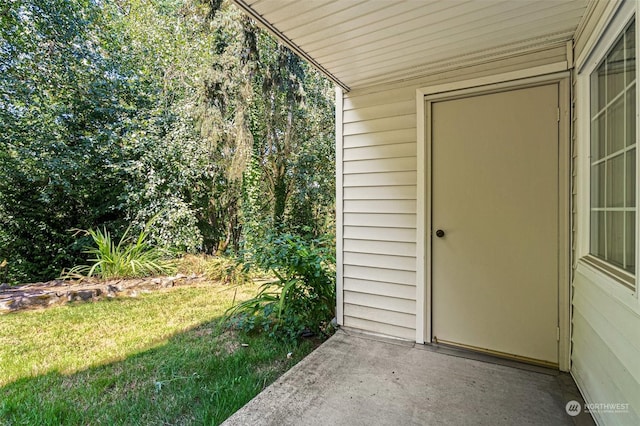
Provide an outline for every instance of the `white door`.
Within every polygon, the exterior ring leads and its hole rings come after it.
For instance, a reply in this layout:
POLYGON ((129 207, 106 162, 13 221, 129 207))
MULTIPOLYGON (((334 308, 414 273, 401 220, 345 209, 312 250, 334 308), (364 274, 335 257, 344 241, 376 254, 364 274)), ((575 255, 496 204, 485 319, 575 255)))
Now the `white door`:
POLYGON ((440 101, 431 103, 432 159, 432 340, 534 361, 557 365, 558 361, 558 344, 559 156, 558 83, 440 101))

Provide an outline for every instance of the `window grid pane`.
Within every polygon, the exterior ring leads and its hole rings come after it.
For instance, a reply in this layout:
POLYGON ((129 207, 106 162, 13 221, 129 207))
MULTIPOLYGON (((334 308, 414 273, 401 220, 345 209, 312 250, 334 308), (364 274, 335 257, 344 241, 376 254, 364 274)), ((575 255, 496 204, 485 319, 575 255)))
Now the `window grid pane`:
POLYGON ((591 76, 591 198, 590 253, 611 265, 635 275, 636 227, 636 128, 635 39, 635 21, 632 21, 591 76))

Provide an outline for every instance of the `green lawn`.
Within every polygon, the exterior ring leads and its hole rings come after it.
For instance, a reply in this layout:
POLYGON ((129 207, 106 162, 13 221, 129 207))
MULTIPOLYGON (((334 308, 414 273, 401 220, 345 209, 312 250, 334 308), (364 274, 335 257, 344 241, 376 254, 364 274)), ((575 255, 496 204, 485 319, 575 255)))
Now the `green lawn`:
POLYGON ((255 286, 232 287, 220 285, 207 285, 145 294, 135 298, 121 298, 107 301, 69 305, 40 311, 22 312, 0 316, 0 425, 119 424, 153 425, 172 424, 219 424, 314 348, 308 341, 296 347, 288 347, 265 336, 248 336, 233 332, 220 332, 216 319, 236 300, 245 298, 255 291, 255 286), (293 357, 287 358, 287 352, 293 352, 293 357))

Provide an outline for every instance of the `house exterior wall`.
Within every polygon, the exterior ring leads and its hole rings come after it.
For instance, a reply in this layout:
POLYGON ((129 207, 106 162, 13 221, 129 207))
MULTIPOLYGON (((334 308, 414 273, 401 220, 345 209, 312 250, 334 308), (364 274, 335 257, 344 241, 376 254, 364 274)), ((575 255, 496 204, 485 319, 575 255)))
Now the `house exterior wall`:
POLYGON ((416 148, 415 87, 407 86, 395 89, 369 93, 350 92, 343 97, 342 176, 342 228, 339 232, 342 244, 343 325, 350 327, 410 340, 415 337, 416 229, 416 148))
POLYGON ((339 304, 339 323, 344 326, 409 340, 416 340, 416 329, 424 303, 417 290, 417 267, 424 259, 418 259, 417 244, 426 237, 417 233, 417 181, 419 172, 424 173, 425 164, 417 164, 416 89, 432 85, 437 85, 554 64, 567 70, 567 44, 559 44, 498 60, 488 59, 484 62, 471 67, 458 68, 406 82, 364 88, 343 94, 339 120, 343 132, 338 141, 339 175, 338 204, 342 203, 343 208, 338 219, 338 255, 343 264, 338 273, 339 304))
POLYGON ((637 294, 581 259, 589 252, 589 105, 588 62, 598 60, 590 57, 598 47, 598 43, 608 31, 611 35, 620 30, 614 22, 616 12, 619 16, 623 9, 638 9, 632 2, 596 2, 593 13, 588 14, 575 41, 575 51, 576 61, 574 97, 573 181, 574 243, 574 276, 572 286, 572 343, 571 372, 587 403, 610 403, 629 404, 622 412, 611 412, 596 409, 591 411, 598 424, 617 425, 640 425, 640 305, 637 294))
POLYGON ((628 409, 620 413, 616 412, 608 413, 603 410, 595 410, 592 414, 597 419, 599 424, 624 425, 640 425, 640 311, 636 300, 624 290, 619 288, 619 284, 610 282, 598 271, 580 261, 576 270, 573 287, 573 308, 572 365, 571 372, 587 403, 612 403, 629 404, 628 409))

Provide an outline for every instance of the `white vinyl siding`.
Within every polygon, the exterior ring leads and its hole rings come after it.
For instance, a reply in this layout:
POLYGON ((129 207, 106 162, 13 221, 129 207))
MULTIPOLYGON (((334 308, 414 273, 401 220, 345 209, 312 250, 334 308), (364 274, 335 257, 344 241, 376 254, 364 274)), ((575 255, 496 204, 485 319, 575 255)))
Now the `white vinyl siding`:
POLYGON ((597 412, 593 414, 600 424, 633 425, 640 425, 640 311, 637 306, 625 302, 625 298, 616 293, 617 283, 608 283, 599 272, 580 262, 575 273, 573 302, 572 373, 587 403, 614 403, 629 404, 629 411, 625 413, 611 413, 597 412))
POLYGON ((344 139, 344 148, 369 147, 379 145, 384 145, 408 142, 415 142, 416 137, 414 128, 410 128, 408 129, 403 129, 379 132, 368 134, 360 134, 345 136, 344 139))
POLYGON ((359 121, 351 123, 344 122, 343 132, 345 136, 367 133, 373 133, 381 131, 397 130, 415 127, 415 114, 409 114, 398 116, 393 115, 389 117, 374 119, 368 119, 363 121, 359 121))
POLYGON ((346 188, 345 186, 344 193, 345 199, 382 200, 411 200, 416 198, 416 190, 415 185, 396 186, 366 186, 354 188, 346 188))
POLYGON ((343 148, 343 198, 344 202, 343 225, 344 326, 411 340, 415 337, 415 255, 416 169, 416 137, 415 98, 410 87, 378 98, 374 95, 359 100, 361 108, 351 103, 352 93, 345 96, 343 118, 344 125, 343 148))
POLYGON ((344 150, 344 155, 343 159, 347 161, 356 160, 372 159, 384 157, 385 158, 396 158, 409 157, 413 156, 416 151, 416 144, 412 142, 410 143, 400 143, 389 145, 368 146, 352 148, 348 148, 344 150))
POLYGON ((389 199, 349 200, 344 200, 344 212, 349 213, 360 213, 364 212, 373 213, 415 213, 416 209, 416 200, 387 200, 389 199))
MULTIPOLYGON (((396 114, 396 116, 408 115, 414 113, 415 109, 415 101, 412 99, 408 99, 393 103, 379 106, 375 106, 367 108, 362 108, 354 110, 349 110, 344 113, 344 119, 349 121, 356 120, 365 120, 374 119, 382 114, 388 113, 396 114)), ((413 135, 409 135, 408 140, 410 140, 413 135)))
POLYGON ((407 185, 414 184, 417 178, 417 174, 415 170, 410 171, 396 172, 369 173, 363 174, 353 174, 344 176, 344 187, 376 185, 384 184, 390 181, 400 185, 407 185))
POLYGON ((381 296, 387 296, 410 300, 415 300, 415 287, 410 285, 395 284, 376 281, 372 281, 357 279, 353 279, 349 278, 344 280, 344 288, 352 292, 364 293, 381 296))
POLYGON ((342 106, 342 121, 343 131, 340 154, 342 158, 341 225, 338 235, 341 240, 342 254, 343 326, 410 340, 416 340, 416 272, 417 268, 416 245, 418 238, 416 221, 417 203, 417 170, 425 164, 417 165, 416 89, 431 84, 445 83, 552 64, 566 67, 567 55, 566 45, 562 44, 527 53, 515 54, 507 59, 487 60, 473 67, 459 68, 406 82, 365 88, 344 94, 342 106))
MULTIPOLYGON (((416 274, 412 271, 406 271, 394 270, 383 268, 366 266, 352 265, 344 264, 344 275, 345 279, 349 278, 353 278, 392 284, 408 285, 414 287, 415 285, 416 274)), ((416 325, 413 323, 412 327, 416 325)))
MULTIPOLYGON (((416 235, 415 228, 408 227, 404 228, 398 225, 404 225, 393 222, 389 222, 386 226, 375 227, 359 226, 344 226, 343 234, 345 241, 352 239, 357 239, 367 241, 383 241, 416 242, 416 235)), ((413 222, 415 222, 415 215, 413 214, 413 222)), ((369 214, 378 214, 374 212, 369 212, 369 214)))
POLYGON ((410 243, 382 241, 360 240, 351 239, 345 241, 344 248, 345 252, 364 252, 387 255, 400 256, 405 256, 414 257, 416 250, 416 243, 410 243))
POLYGON ((384 227, 388 227, 391 222, 397 227, 415 228, 416 224, 415 215, 411 214, 379 214, 373 215, 366 213, 344 213, 344 224, 353 226, 384 227))
POLYGON ((344 174, 370 173, 378 173, 404 171, 412 171, 416 170, 416 160, 415 156, 410 156, 412 157, 387 158, 364 160, 360 160, 344 161, 344 174))
POLYGON ((416 331, 410 326, 406 327, 392 325, 386 322, 386 317, 378 313, 386 311, 372 311, 373 315, 368 315, 349 309, 345 313, 345 319, 349 313, 349 327, 356 329, 360 329, 370 333, 374 333, 383 335, 396 337, 405 340, 413 340, 416 331))

